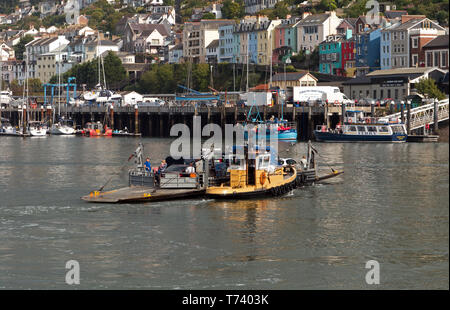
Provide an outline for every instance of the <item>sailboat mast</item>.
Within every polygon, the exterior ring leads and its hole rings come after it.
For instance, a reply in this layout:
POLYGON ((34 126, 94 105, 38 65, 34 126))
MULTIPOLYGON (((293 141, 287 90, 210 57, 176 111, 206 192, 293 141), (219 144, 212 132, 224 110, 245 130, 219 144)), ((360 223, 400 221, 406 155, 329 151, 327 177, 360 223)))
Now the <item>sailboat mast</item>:
POLYGON ((269 84, 269 88, 271 88, 272 84, 272 32, 270 30, 270 24, 269 27, 269 42, 270 46, 269 50, 270 54, 270 75, 269 84))
POLYGON ((58 118, 61 118, 60 108, 61 98, 61 67, 60 69, 61 63, 61 45, 59 40, 59 50, 58 67, 58 118))
POLYGON ((247 63, 246 80, 246 91, 248 94, 249 86, 248 80, 249 76, 249 33, 247 33, 247 53, 246 57, 247 63))
POLYGON ((98 82, 101 89, 101 70, 100 72, 101 68, 100 67, 101 65, 99 52, 99 48, 100 36, 98 31, 97 40, 97 50, 98 66, 98 82))

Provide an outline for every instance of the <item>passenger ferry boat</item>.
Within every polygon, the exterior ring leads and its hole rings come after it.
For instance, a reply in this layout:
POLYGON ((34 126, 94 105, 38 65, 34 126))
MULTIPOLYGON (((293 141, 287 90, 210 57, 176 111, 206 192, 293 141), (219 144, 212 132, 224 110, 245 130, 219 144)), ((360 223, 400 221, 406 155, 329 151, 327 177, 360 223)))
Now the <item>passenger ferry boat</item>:
POLYGON ((218 186, 211 186, 206 189, 206 195, 211 198, 241 198, 260 197, 264 195, 279 196, 287 193, 294 189, 297 185, 297 170, 294 166, 287 169, 278 165, 278 160, 271 151, 269 147, 250 149, 245 145, 243 151, 244 155, 243 158, 234 153, 229 155, 229 181, 218 186))
POLYGON ((314 132, 315 137, 317 141, 328 142, 406 142, 407 136, 405 125, 397 120, 390 120, 381 118, 377 119, 372 117, 364 117, 363 111, 346 111, 343 125, 339 125, 334 129, 328 128, 324 125, 319 125, 314 132))

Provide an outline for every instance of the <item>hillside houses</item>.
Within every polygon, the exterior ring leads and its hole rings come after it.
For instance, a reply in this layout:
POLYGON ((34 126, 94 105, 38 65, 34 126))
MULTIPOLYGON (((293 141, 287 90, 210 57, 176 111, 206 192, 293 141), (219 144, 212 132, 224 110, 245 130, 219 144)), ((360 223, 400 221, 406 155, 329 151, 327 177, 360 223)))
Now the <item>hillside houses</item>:
MULTIPOLYGON (((0 24, 7 25, 0 33, 0 58, 6 71, 3 75, 8 82, 17 79, 21 84, 25 78, 24 71, 32 78, 38 78, 45 82, 58 72, 68 70, 74 65, 93 60, 111 50, 129 67, 141 66, 135 62, 180 63, 185 62, 217 64, 230 63, 253 66, 283 66, 291 56, 297 68, 302 59, 309 63, 314 58, 313 68, 320 74, 341 77, 363 77, 375 71, 405 68, 433 67, 448 70, 449 59, 448 46, 448 29, 422 15, 410 15, 404 10, 397 10, 394 6, 384 3, 381 17, 373 21, 364 16, 353 18, 343 18, 334 11, 312 14, 307 10, 300 16, 288 16, 284 19, 271 19, 263 15, 247 15, 240 20, 222 19, 222 3, 213 2, 204 7, 192 9, 191 21, 176 25, 176 8, 164 4, 163 0, 124 0, 124 4, 138 9, 120 18, 111 33, 94 28, 88 17, 80 15, 75 25, 40 27, 28 26, 24 29, 14 29, 13 25, 24 16, 31 14, 44 18, 58 13, 64 1, 47 0, 32 8, 29 1, 22 0, 14 13, 0 15, 0 24), (32 36, 34 40, 25 45, 24 62, 15 60, 14 48, 26 34, 32 36), (205 13, 212 13, 217 19, 201 19, 205 13)), ((273 8, 278 1, 244 0, 245 12, 251 14, 265 8, 273 8)), ((91 4, 94 0, 84 0, 80 2, 81 9, 91 4)), ((311 2, 297 5, 311 8, 311 2)))

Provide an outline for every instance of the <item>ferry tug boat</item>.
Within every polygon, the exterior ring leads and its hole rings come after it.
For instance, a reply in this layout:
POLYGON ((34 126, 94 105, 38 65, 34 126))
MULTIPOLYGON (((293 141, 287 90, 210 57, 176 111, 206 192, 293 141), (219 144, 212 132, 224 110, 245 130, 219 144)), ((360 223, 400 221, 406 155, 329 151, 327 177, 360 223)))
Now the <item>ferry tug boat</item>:
POLYGON ((398 119, 392 119, 368 117, 364 117, 364 111, 349 111, 351 110, 345 112, 344 122, 342 125, 338 125, 335 129, 328 128, 324 125, 319 125, 314 132, 315 137, 317 141, 328 142, 394 142, 399 143, 406 142, 407 138, 407 134, 405 124, 401 123, 398 119))
MULTIPOLYGON (((239 156, 235 152, 229 155, 229 181, 218 186, 211 186, 206 189, 206 195, 211 198, 241 198, 260 197, 264 195, 279 196, 287 193, 297 187, 297 169, 291 166, 288 170, 286 167, 278 166, 278 160, 269 147, 255 147, 250 150, 248 146, 244 146, 243 152, 244 156, 239 156)), ((234 152, 237 148, 238 147, 234 147, 234 152)))

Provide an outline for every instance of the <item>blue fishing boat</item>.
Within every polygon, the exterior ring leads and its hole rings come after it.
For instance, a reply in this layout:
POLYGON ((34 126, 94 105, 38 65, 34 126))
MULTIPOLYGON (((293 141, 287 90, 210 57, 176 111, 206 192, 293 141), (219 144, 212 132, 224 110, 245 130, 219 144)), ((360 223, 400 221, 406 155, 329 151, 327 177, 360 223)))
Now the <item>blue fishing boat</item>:
POLYGON ((252 130, 256 131, 255 132, 257 140, 260 134, 265 134, 265 140, 271 140, 276 139, 288 142, 296 142, 297 138, 297 131, 295 122, 289 122, 285 119, 283 119, 283 110, 282 108, 281 118, 279 119, 273 116, 268 120, 264 120, 262 119, 257 105, 252 104, 248 113, 245 121, 243 124, 246 128, 244 132, 244 139, 247 140, 249 135, 248 134, 249 125, 253 125, 252 130), (256 115, 253 119, 252 112, 254 106, 256 110, 256 115))
MULTIPOLYGON (((263 122, 265 121, 257 122, 258 121, 247 122, 247 125, 251 124, 254 125, 253 130, 255 131, 256 139, 258 139, 259 135, 265 130, 265 134, 266 140, 275 139, 290 142, 295 142, 297 139, 297 131, 295 127, 295 123, 289 122, 286 120, 272 120, 274 121, 269 121, 263 122), (274 130, 271 131, 271 126, 275 126, 274 130)), ((244 137, 247 141, 248 137, 248 132, 247 128, 244 132, 244 137)))
POLYGON ((406 142, 407 138, 407 134, 405 124, 401 123, 398 119, 392 120, 382 118, 378 119, 371 117, 364 117, 363 111, 346 111, 343 125, 339 125, 334 129, 328 128, 324 125, 319 125, 314 132, 315 137, 317 141, 328 142, 406 142))

